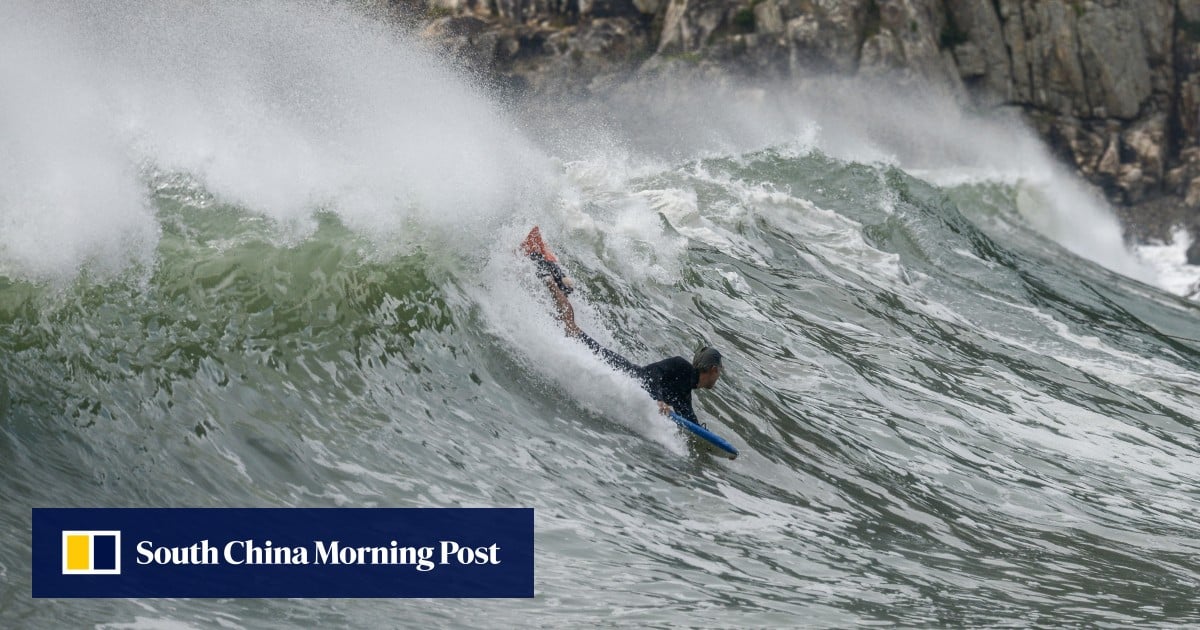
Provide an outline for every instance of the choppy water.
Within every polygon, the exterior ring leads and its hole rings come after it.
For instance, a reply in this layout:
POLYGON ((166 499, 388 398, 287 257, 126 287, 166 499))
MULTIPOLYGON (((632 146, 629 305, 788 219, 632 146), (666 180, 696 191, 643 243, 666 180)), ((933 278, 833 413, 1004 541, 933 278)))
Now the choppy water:
POLYGON ((0 74, 15 89, 0 94, 1 156, 14 175, 0 185, 0 494, 0 625, 7 627, 640 627, 1166 625, 1198 623, 1200 306, 1158 288, 1183 286, 1125 250, 1105 208, 1059 171, 1028 132, 941 106, 893 100, 874 113, 853 96, 874 88, 834 83, 818 97, 724 91, 699 105, 684 85, 630 113, 636 94, 576 106, 590 116, 506 108, 408 39, 340 8, 272 3, 182 9, 116 3, 103 14, 67 5, 8 6, 0 74), (537 596, 533 601, 31 600, 28 561, 31 506, 529 506, 537 509, 537 596), (697 394, 699 414, 743 451, 734 463, 693 452, 637 388, 560 334, 515 243, 538 222, 582 287, 576 305, 584 329, 641 363, 690 352, 704 341, 724 349, 727 369, 716 390, 697 394), (62 44, 45 58, 29 54, 36 41, 62 44))

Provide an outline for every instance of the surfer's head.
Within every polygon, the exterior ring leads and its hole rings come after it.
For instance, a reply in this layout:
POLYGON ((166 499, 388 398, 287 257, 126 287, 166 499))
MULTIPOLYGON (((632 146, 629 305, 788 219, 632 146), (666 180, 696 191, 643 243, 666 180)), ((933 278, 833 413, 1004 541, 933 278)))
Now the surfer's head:
POLYGON ((722 366, 722 357, 719 351, 710 347, 704 347, 695 354, 692 363, 693 367, 699 371, 699 378, 696 388, 712 389, 720 377, 722 366))

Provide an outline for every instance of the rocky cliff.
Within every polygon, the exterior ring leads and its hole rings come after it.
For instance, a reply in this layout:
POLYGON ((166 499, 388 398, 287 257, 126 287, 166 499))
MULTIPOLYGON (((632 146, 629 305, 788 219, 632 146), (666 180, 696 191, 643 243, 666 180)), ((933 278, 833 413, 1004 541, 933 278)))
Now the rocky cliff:
MULTIPOLYGON (((585 93, 603 90, 626 76, 675 70, 704 74, 775 79, 822 73, 896 77, 900 80, 938 84, 977 108, 1017 107, 1060 155, 1115 202, 1133 238, 1162 238, 1171 224, 1184 224, 1200 237, 1200 0, 392 0, 394 8, 423 21, 424 34, 517 91, 585 93)), ((1194 238, 1193 263, 1200 264, 1200 238, 1194 238)))

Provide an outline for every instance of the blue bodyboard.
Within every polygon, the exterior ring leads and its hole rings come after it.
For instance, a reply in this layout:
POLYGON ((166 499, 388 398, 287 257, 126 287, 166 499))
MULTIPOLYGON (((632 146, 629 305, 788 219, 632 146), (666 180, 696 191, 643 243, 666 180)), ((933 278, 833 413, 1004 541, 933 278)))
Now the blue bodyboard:
POLYGON ((706 428, 685 418, 677 413, 673 411, 669 415, 674 422, 683 428, 707 442, 720 451, 722 455, 731 459, 735 459, 738 455, 738 451, 730 442, 710 431, 706 428))

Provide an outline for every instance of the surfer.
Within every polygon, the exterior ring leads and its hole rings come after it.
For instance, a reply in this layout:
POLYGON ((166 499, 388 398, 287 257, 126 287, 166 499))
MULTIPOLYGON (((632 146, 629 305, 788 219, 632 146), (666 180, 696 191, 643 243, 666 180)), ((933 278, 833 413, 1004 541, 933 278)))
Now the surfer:
POLYGON ((573 309, 568 297, 574 290, 573 281, 564 273, 555 256, 542 239, 539 228, 535 226, 521 244, 521 249, 537 266, 537 276, 543 279, 554 300, 557 314, 568 336, 579 340, 611 366, 635 378, 658 404, 660 412, 666 415, 673 411, 694 423, 700 424, 693 410, 691 398, 693 389, 712 389, 720 377, 722 369, 722 356, 718 350, 708 347, 700 349, 690 362, 679 355, 640 367, 618 354, 602 346, 579 328, 575 321, 573 309))

